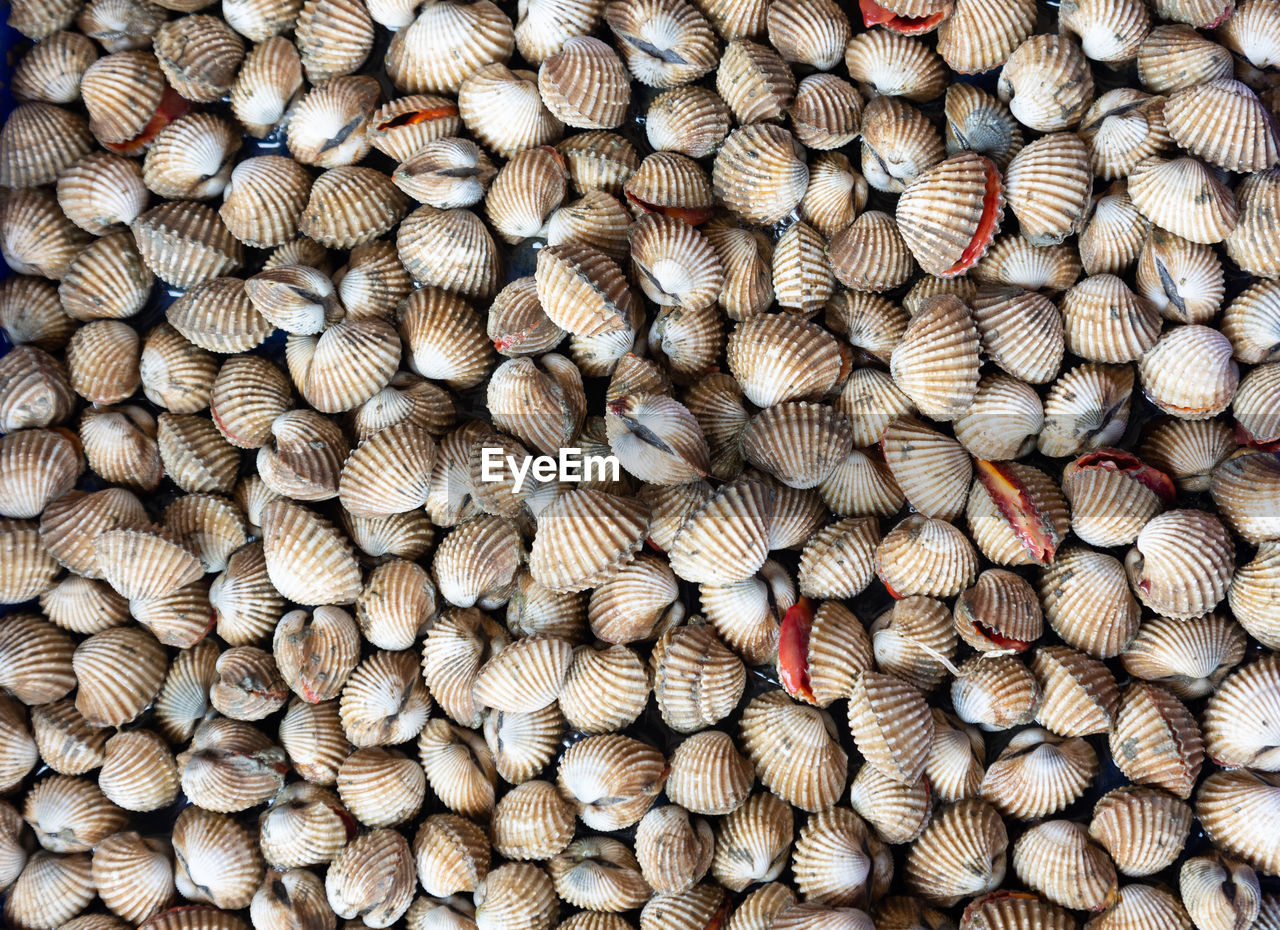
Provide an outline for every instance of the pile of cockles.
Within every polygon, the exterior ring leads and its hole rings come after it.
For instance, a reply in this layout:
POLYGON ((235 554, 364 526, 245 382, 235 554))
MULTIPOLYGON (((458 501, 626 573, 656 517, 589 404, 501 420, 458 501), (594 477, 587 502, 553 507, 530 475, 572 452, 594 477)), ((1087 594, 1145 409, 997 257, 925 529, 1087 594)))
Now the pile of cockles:
POLYGON ((0 290, 0 729, 0 924, 29 930, 1280 930, 1280 326, 1280 0, 640 0, 12 0, 14 108, 0 131, 0 251, 12 272, 0 290))

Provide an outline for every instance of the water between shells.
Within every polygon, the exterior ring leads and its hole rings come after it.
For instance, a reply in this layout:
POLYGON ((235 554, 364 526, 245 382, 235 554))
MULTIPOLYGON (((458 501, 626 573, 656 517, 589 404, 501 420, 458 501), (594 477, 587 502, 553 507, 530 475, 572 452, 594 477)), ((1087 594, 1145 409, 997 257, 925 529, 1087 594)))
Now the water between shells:
POLYGON ((6 925, 27 930, 316 930, 395 926, 423 930, 1276 930, 1280 865, 1280 274, 1280 2, 1220 0, 894 0, 850 10, 831 0, 388 0, 20 0, 10 22, 31 41, 12 71, 17 106, 0 131, 0 251, 16 274, 0 285, 0 323, 13 346, 0 365, 0 753, 0 891, 6 925), (619 466, 573 479, 517 463, 563 461, 565 450, 619 466), (157 319, 151 295, 177 295, 157 319))

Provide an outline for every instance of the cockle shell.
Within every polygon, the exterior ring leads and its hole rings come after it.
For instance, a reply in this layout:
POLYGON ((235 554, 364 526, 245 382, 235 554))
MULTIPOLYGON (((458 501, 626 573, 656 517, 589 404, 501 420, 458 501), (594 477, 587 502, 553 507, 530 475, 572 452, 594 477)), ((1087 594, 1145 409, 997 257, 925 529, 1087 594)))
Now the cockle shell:
POLYGON ((995 809, 982 801, 962 800, 941 808, 909 850, 905 865, 905 877, 908 889, 931 903, 948 906, 965 898, 992 890, 1000 885, 1005 876, 1008 839, 1004 825, 995 809))

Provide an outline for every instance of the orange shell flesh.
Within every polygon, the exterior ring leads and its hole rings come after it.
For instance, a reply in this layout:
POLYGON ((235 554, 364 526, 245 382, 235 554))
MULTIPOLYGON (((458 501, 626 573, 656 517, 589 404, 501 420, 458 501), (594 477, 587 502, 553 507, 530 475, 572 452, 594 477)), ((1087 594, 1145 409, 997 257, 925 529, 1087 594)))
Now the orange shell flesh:
POLYGON ((1012 470, 1001 464, 979 459, 975 463, 976 477, 989 493, 1000 512, 1009 522, 1015 534, 1038 563, 1047 565, 1053 561, 1058 541, 1051 519, 1040 511, 1012 470))

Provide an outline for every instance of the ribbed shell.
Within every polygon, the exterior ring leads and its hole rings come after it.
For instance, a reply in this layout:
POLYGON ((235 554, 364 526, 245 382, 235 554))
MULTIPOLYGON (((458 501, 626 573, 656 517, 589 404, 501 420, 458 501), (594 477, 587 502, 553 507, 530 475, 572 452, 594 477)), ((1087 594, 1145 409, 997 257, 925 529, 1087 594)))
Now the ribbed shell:
POLYGON ((388 175, 371 168, 360 166, 336 166, 322 173, 311 186, 307 202, 298 219, 298 230, 328 248, 347 249, 370 242, 391 230, 406 212, 407 200, 388 175))
POLYGON ((984 802, 976 800, 963 800, 941 808, 920 836, 910 847, 905 864, 905 881, 908 889, 933 904, 951 906, 963 899, 988 892, 999 886, 1005 877, 1008 840, 1004 824, 996 810, 984 802))
MULTIPOLYGON (((71 413, 75 398, 65 365, 35 345, 17 345, 0 362, 0 428, 8 432, 28 428, 40 428, 65 421, 71 413)), ((12 334, 13 330, 6 324, 6 331, 12 334)), ((70 323, 70 318, 62 317, 70 323)))
POLYGON ((727 814, 741 806, 749 795, 754 778, 754 767, 739 751, 728 734, 718 730, 706 730, 687 737, 675 750, 669 759, 670 773, 665 788, 669 798, 692 812, 707 815, 727 814))
POLYGON ((1073 133, 1052 133, 1031 143, 1014 156, 1005 173, 1005 192, 1008 205, 1018 220, 1021 234, 1033 244, 1041 246, 1058 244, 1082 228, 1092 189, 1092 175, 1089 152, 1079 137, 1073 133))
POLYGON ((849 700, 848 720, 855 744, 867 763, 894 780, 909 785, 917 781, 922 773, 933 735, 933 721, 923 696, 912 686, 890 675, 885 675, 867 670, 855 680, 849 700))
POLYGON ((576 804, 579 818, 589 827, 596 830, 620 829, 637 823, 656 799, 668 774, 665 761, 659 751, 637 740, 618 734, 594 735, 574 744, 561 758, 557 774, 557 783, 562 793, 576 804))
POLYGON ((1087 742, 1079 738, 1059 738, 1037 728, 1028 728, 1017 733, 1002 753, 988 768, 980 789, 982 797, 1006 816, 1021 820, 1038 819, 1061 811, 1080 797, 1097 777, 1099 766, 1096 755, 1087 742))
POLYGON ((573 658, 558 697, 558 706, 571 726, 589 733, 604 733, 623 728, 636 720, 647 703, 650 687, 644 663, 634 651, 622 645, 616 645, 601 649, 584 645, 574 648, 573 658))
POLYGON ((789 66, 773 48, 741 37, 733 37, 721 56, 716 75, 716 90, 726 102, 740 123, 744 125, 765 120, 779 120, 797 95, 795 78, 789 66))
POLYGON ((896 214, 900 230, 909 249, 926 272, 941 276, 953 276, 964 272, 985 254, 1003 217, 1004 191, 998 171, 988 159, 971 152, 961 152, 922 173, 910 183, 899 199, 896 214))
POLYGON ((736 326, 729 337, 727 352, 728 363, 746 398, 761 407, 770 407, 782 402, 825 392, 837 382, 842 365, 838 343, 826 331, 791 314, 758 314, 736 326))
POLYGON ((98 775, 99 787, 112 802, 129 811, 149 811, 168 806, 177 798, 180 788, 179 775, 172 752, 159 735, 146 729, 118 733, 107 741, 102 767, 98 775))
POLYGON ((630 98, 630 86, 626 69, 615 51, 603 41, 590 36, 572 36, 562 44, 560 50, 543 61, 538 73, 538 86, 543 102, 553 115, 568 126, 587 129, 612 129, 623 123, 630 98))
POLYGON ((81 78, 80 91, 90 118, 90 129, 103 144, 121 144, 133 139, 141 133, 160 104, 165 91, 165 80, 157 60, 149 51, 130 50, 117 52, 100 58, 88 67, 81 78))
POLYGON ((836 740, 834 723, 824 711, 792 702, 785 692, 776 689, 753 699, 744 710, 740 726, 742 748, 755 767, 762 783, 784 800, 808 812, 823 810, 835 804, 847 782, 847 756, 836 740))
POLYGON ((1252 90, 1240 81, 1219 79, 1208 83, 1181 89, 1171 94, 1165 107, 1165 117, 1171 137, 1179 146, 1195 156, 1230 171, 1249 172, 1273 168, 1280 160, 1280 137, 1274 121, 1252 90))
POLYGON ((665 634, 655 645, 650 664, 654 695, 664 722, 680 733, 691 733, 715 724, 732 712, 741 698, 746 682, 746 672, 742 663, 717 637, 714 628, 708 625, 692 625, 678 628, 665 634))
POLYGON ((1187 803, 1157 789, 1127 785, 1107 793, 1096 804, 1089 827, 1091 837, 1109 851, 1120 873, 1140 877, 1154 874, 1169 866, 1180 854, 1187 840, 1192 824, 1192 811, 1187 803))
POLYGON ((702 584, 731 584, 749 578, 764 564, 769 551, 768 528, 774 510, 775 496, 762 482, 743 480, 725 486, 691 514, 673 540, 669 552, 672 570, 682 579, 702 584))
POLYGON ((1094 84, 1088 62, 1075 40, 1069 36, 1035 35, 1023 42, 1010 56, 1001 71, 997 90, 1001 100, 1005 101, 1016 118, 1031 129, 1046 132, 1071 129, 1078 124, 1093 97, 1094 84))
POLYGON ((207 283, 239 267, 242 261, 242 245, 232 235, 218 215, 205 205, 186 201, 173 201, 153 208, 135 219, 130 226, 143 262, 160 279, 178 288, 190 288, 207 283))
POLYGON ((1104 732, 1111 726, 1119 703, 1119 695, 1114 678, 1106 667, 1098 660, 1065 646, 1047 646, 1036 650, 1031 667, 1043 694, 1042 702, 1036 713, 1036 721, 1062 737, 1084 736, 1104 732))
POLYGON ((76 708, 86 719, 103 727, 118 727, 138 717, 160 690, 168 661, 164 650, 151 634, 139 629, 122 627, 96 633, 77 646, 71 662, 80 686, 76 696, 76 708))
POLYGON ((938 27, 938 52, 952 69, 962 73, 983 72, 1002 65, 1034 30, 1036 15, 1036 6, 1028 0, 958 0, 953 13, 938 27))
POLYGON ((1153 155, 1136 166, 1129 178, 1129 193, 1134 206, 1154 224, 1191 241, 1210 244, 1223 241, 1237 224, 1238 210, 1234 194, 1211 174, 1204 164, 1192 158, 1184 157, 1168 160, 1153 155))
POLYGON ((973 471, 972 459, 958 442, 928 428, 918 421, 904 418, 896 421, 887 428, 881 444, 886 462, 896 482, 912 506, 927 517, 952 520, 963 511, 973 471))
POLYGON ((506 62, 514 50, 515 38, 512 22, 494 3, 485 1, 460 7, 453 4, 434 2, 424 4, 415 21, 397 32, 388 52, 387 73, 392 82, 400 91, 410 93, 457 93, 467 76, 486 64, 506 62))
POLYGON ((92 147, 92 137, 84 120, 71 112, 47 103, 24 103, 15 108, 7 119, 0 134, 0 182, 11 187, 30 187, 51 184, 58 178, 60 172, 88 153, 92 147))
POLYGON ((1184 619, 1200 615, 1214 607, 1221 599, 1230 580, 1234 556, 1234 547, 1222 524, 1212 515, 1192 510, 1172 510, 1153 518, 1144 528, 1126 559, 1126 568, 1140 600, 1163 615, 1184 619))
POLYGON ((802 148, 788 131, 771 124, 762 123, 743 127, 731 133, 716 155, 712 173, 713 188, 729 210, 751 223, 768 224, 780 221, 800 203, 808 183, 809 174, 802 148))
POLYGON ((1204 745, 1200 729, 1184 705, 1166 690, 1145 682, 1136 682, 1128 687, 1122 695, 1119 711, 1109 738, 1113 757, 1123 773, 1136 783, 1161 787, 1182 798, 1189 798, 1204 759, 1204 745))
POLYGON ((173 869, 166 844, 160 840, 143 838, 138 832, 128 831, 105 838, 94 852, 92 865, 94 883, 103 902, 114 913, 134 923, 140 923, 163 909, 174 895, 173 869))
POLYGON ((338 603, 353 603, 360 592, 360 574, 349 544, 343 535, 324 519, 296 504, 278 499, 267 505, 263 514, 263 540, 267 569, 273 585, 287 598, 303 604, 338 603))
POLYGON ((331 864, 326 874, 325 883, 327 898, 335 913, 346 918, 360 916, 368 927, 386 927, 395 922, 409 908, 415 887, 413 857, 408 843, 400 833, 389 829, 378 829, 356 838, 340 851, 331 864))
POLYGON ((828 244, 827 256, 835 276, 839 282, 856 291, 880 292, 894 289, 909 279, 914 269, 914 263, 908 245, 901 234, 901 229, 888 214, 878 211, 868 211, 834 234, 828 244))

